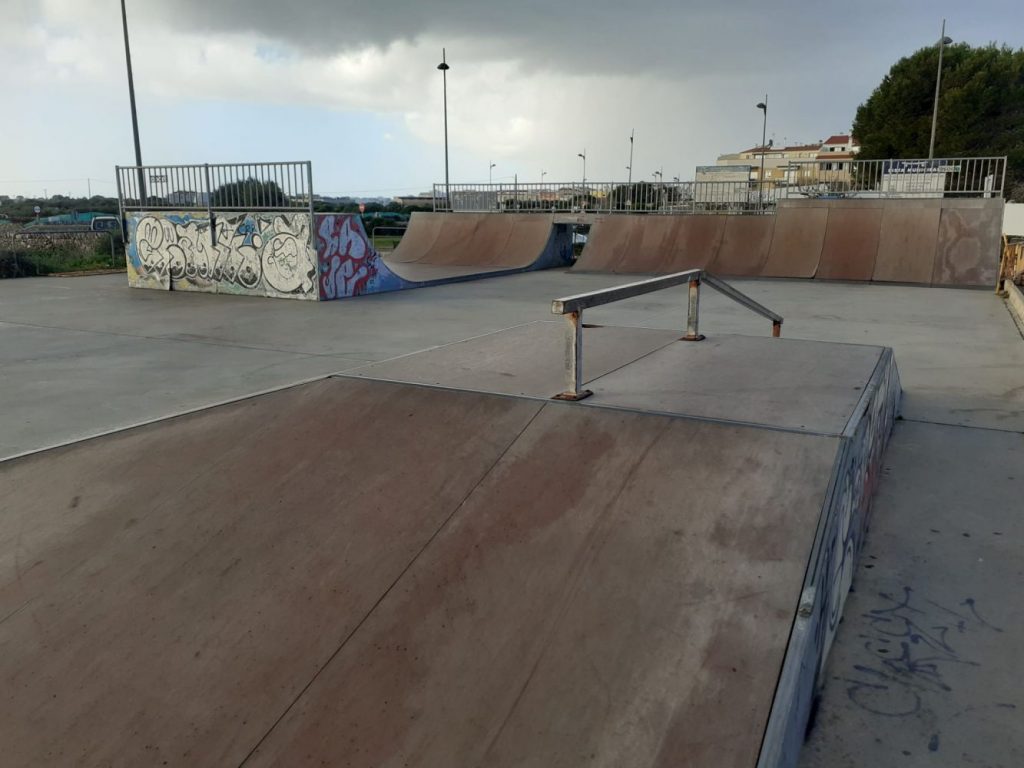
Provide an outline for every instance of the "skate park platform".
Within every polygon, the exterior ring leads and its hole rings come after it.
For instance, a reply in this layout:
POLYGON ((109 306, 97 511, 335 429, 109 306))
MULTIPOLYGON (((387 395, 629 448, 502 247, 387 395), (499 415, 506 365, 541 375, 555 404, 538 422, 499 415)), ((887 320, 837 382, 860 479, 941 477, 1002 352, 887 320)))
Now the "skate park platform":
POLYGON ((589 399, 576 404, 550 400, 561 387, 562 322, 533 322, 364 367, 355 375, 333 376, 0 463, 4 550, 2 735, 8 765, 207 762, 241 765, 661 765, 754 766, 794 763, 821 665, 836 629, 901 390, 891 352, 881 347, 714 333, 701 343, 678 342, 678 330, 611 327, 586 328, 589 399))

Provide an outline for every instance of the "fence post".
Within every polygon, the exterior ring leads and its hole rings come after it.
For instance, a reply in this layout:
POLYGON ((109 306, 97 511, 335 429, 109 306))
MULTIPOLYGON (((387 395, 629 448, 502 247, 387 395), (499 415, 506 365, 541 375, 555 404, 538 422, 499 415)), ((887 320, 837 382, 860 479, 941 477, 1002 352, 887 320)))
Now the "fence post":
POLYGON ((583 378, 582 332, 582 311, 572 312, 563 315, 567 323, 565 337, 566 391, 556 395, 554 399, 574 401, 579 401, 593 394, 590 390, 582 390, 583 378))
POLYGON ((700 341, 705 339, 705 336, 699 333, 699 318, 700 278, 689 280, 688 298, 687 333, 682 338, 682 340, 689 341, 700 341))

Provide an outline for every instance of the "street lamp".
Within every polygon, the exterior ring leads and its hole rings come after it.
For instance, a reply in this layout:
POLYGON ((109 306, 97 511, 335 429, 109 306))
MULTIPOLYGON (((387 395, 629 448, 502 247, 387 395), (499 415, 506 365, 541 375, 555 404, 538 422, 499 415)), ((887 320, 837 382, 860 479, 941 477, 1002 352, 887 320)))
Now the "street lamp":
POLYGON ((130 54, 129 38, 126 15, 125 0, 121 0, 122 18, 126 60, 127 75, 133 131, 138 181, 139 204, 144 206, 145 192, 145 182, 143 170, 141 168, 142 162, 138 122, 131 61, 130 54))
POLYGON ((581 158, 583 163, 583 174, 582 181, 584 188, 586 184, 586 149, 582 153, 578 153, 577 156, 581 158))
POLYGON ((496 167, 496 163, 490 162, 489 167, 489 184, 493 184, 492 172, 494 167, 496 167))
POLYGON ((451 210, 449 168, 448 133, 446 74, 450 68, 446 61, 446 51, 443 47, 442 52, 442 61, 436 68, 442 72, 443 84, 444 135, 445 173, 445 207, 451 210))
POLYGON ((631 134, 629 138, 630 144, 630 153, 629 164, 627 167, 629 174, 628 180, 628 184, 631 185, 631 178, 633 162, 634 139, 635 129, 631 129, 631 134))
POLYGON ((764 101, 757 104, 755 107, 763 111, 763 122, 762 141, 760 149, 761 157, 760 170, 758 179, 759 183, 759 205, 763 211, 764 205, 763 189, 764 183, 764 172, 765 152, 766 132, 767 110, 768 95, 766 94, 764 101))
POLYGON ((541 172, 541 184, 545 183, 544 182, 544 178, 547 174, 547 172, 543 170, 541 172))
POLYGON ((939 52, 933 113, 928 158, 933 159, 936 132, 937 116, 939 102, 940 86, 942 69, 943 51, 945 46, 950 44, 954 41, 945 35, 945 19, 942 20, 942 31, 938 42, 939 52))

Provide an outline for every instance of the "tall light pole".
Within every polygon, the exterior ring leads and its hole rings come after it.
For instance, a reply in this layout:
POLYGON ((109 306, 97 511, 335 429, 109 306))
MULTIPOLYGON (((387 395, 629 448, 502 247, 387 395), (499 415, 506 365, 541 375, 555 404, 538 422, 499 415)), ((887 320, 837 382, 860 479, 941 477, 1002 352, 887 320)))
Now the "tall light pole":
POLYGON ((547 174, 547 172, 543 170, 541 172, 541 184, 545 183, 544 182, 544 178, 547 174))
POLYGON ((121 0, 122 19, 128 84, 133 131, 135 153, 138 178, 139 205, 146 198, 144 174, 141 168, 142 160, 133 77, 126 12, 125 0, 121 0))
POLYGON ((764 199, 763 195, 764 183, 764 172, 765 152, 766 132, 767 110, 768 95, 766 94, 764 101, 757 104, 755 107, 763 111, 763 122, 762 141, 760 149, 761 155, 761 159, 759 177, 759 206, 763 211, 764 205, 764 199))
POLYGON ((447 72, 450 68, 446 61, 446 51, 444 47, 442 50, 442 61, 436 68, 442 72, 443 84, 444 136, 445 174, 445 207, 451 211, 448 139, 447 99, 446 76, 447 72))
POLYGON ((578 153, 578 157, 582 159, 583 169, 582 183, 585 189, 586 183, 586 148, 582 153, 578 153))
POLYGON ((630 150, 629 163, 627 167, 628 173, 629 171, 628 183, 631 187, 631 181, 633 161, 634 139, 635 129, 631 129, 631 134, 629 138, 630 146, 630 150))
POLYGON ((950 44, 954 41, 945 35, 945 19, 942 20, 942 29, 938 43, 939 48, 939 52, 932 120, 928 159, 933 159, 936 133, 937 117, 939 102, 940 88, 942 69, 943 51, 945 46, 950 44))
POLYGON ((493 179, 492 175, 493 169, 497 165, 493 162, 490 162, 489 167, 489 184, 493 184, 493 179))

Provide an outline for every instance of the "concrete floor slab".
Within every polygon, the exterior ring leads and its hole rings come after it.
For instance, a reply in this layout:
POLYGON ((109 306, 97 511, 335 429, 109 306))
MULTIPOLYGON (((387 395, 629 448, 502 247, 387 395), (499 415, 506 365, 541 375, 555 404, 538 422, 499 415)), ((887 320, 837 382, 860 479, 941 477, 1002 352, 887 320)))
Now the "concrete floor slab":
POLYGON ((1024 765, 1024 669, 1019 660, 1024 627, 1024 549, 1024 519, 1021 515, 1024 481, 1024 436, 1008 432, 905 422, 898 424, 887 452, 871 527, 826 673, 824 696, 801 761, 801 768, 859 768, 894 764, 911 768, 941 765, 1014 766, 1024 765))

